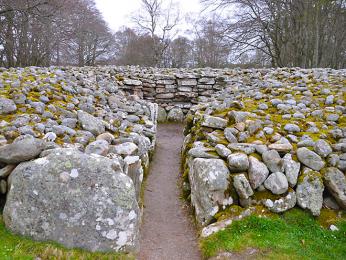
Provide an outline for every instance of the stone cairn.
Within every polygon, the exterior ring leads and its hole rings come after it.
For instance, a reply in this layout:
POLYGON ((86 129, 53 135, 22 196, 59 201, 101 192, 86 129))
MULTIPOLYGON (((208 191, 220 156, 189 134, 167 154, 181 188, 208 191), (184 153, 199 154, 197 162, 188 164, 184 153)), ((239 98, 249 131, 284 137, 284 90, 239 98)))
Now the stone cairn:
POLYGON ((138 250, 139 236, 139 228, 141 217, 141 184, 149 166, 149 158, 154 149, 158 106, 118 89, 122 82, 95 69, 63 68, 31 68, 0 69, 0 192, 7 195, 3 215, 4 222, 11 231, 37 240, 58 242, 69 248, 81 248, 92 251, 119 251, 128 252, 138 250))
MULTIPOLYGON (((238 217, 255 206, 277 213, 299 206, 318 216, 322 206, 337 210, 346 208, 346 188, 345 173, 346 167, 345 70, 316 69, 312 70, 288 69, 231 70, 199 69, 162 69, 131 67, 36 68, 0 69, 0 193, 7 195, 2 219, 12 232, 43 241, 55 241, 69 248, 81 248, 92 251, 113 251, 132 252, 138 250, 141 215, 141 192, 144 175, 148 170, 150 157, 155 147, 157 121, 182 121, 186 116, 185 143, 183 149, 184 191, 195 209, 197 221, 208 228, 201 233, 207 235, 218 229, 210 224, 226 213, 236 211, 238 217)), ((224 220, 219 226, 227 226, 230 220, 224 220)))
POLYGON ((226 88, 209 99, 191 108, 187 118, 183 151, 184 187, 185 195, 190 199, 195 211, 197 222, 204 226, 221 219, 220 222, 203 229, 202 236, 207 236, 232 222, 226 216, 231 215, 242 217, 241 213, 248 214, 252 210, 257 210, 262 216, 265 212, 280 213, 295 207, 299 207, 308 211, 315 216, 319 215, 323 207, 335 210, 346 210, 346 77, 346 70, 315 69, 311 70, 295 69, 266 69, 262 70, 245 70, 237 75, 228 83, 226 88))

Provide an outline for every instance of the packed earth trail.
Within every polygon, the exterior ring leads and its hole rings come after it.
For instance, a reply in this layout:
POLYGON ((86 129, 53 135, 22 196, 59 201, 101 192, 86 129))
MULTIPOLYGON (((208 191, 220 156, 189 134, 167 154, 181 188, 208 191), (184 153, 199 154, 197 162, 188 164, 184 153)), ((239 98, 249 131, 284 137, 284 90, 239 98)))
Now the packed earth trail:
POLYGON ((197 242, 196 233, 186 211, 183 208, 183 203, 180 199, 180 193, 178 185, 179 181, 180 163, 180 153, 183 141, 183 126, 178 124, 163 124, 158 127, 157 143, 158 142, 145 189, 144 202, 144 218, 141 233, 141 249, 139 255, 139 260, 187 259, 191 260, 200 259, 200 255, 197 242))

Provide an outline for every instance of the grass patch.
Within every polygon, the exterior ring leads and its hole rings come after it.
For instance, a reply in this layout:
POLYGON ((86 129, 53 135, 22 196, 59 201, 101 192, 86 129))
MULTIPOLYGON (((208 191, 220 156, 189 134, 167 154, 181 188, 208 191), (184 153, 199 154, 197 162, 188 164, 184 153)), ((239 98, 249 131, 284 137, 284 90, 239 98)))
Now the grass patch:
POLYGON ((46 243, 33 241, 27 238, 12 234, 5 228, 3 220, 0 214, 0 260, 13 260, 11 259, 29 260, 39 258, 43 260, 48 259, 78 260, 95 260, 93 259, 102 260, 116 260, 135 259, 135 257, 131 255, 116 253, 92 253, 84 251, 85 250, 75 249, 71 250, 63 248, 63 247, 55 243, 46 243))
POLYGON ((298 209, 293 209, 276 218, 263 218, 253 215, 248 217, 241 221, 236 221, 228 228, 213 235, 201 241, 201 246, 202 252, 205 257, 211 257, 216 255, 221 252, 241 252, 249 248, 255 248, 266 253, 259 258, 274 259, 346 259, 346 221, 342 221, 336 224, 340 231, 331 231, 321 227, 318 221, 307 213, 298 209))

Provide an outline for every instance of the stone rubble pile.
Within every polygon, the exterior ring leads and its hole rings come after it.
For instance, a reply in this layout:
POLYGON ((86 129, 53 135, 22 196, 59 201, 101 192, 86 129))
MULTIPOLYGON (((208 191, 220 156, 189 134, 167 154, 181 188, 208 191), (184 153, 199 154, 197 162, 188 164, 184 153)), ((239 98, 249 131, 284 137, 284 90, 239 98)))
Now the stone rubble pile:
POLYGON ((299 207, 308 211, 314 216, 318 216, 323 208, 338 210, 346 210, 346 70, 316 69, 283 69, 244 70, 233 77, 228 83, 226 88, 203 102, 191 108, 186 120, 185 138, 183 150, 184 186, 185 195, 190 199, 195 211, 197 221, 202 225, 207 225, 225 215, 232 209, 239 208, 259 207, 275 213, 280 213, 295 207, 299 207))
POLYGON ((0 193, 7 195, 3 216, 6 226, 13 232, 39 240, 56 241, 70 248, 78 247, 93 251, 138 251, 139 233, 139 226, 141 218, 140 195, 143 177, 149 166, 149 158, 155 147, 158 106, 121 90, 122 80, 104 73, 96 68, 30 68, 0 69, 0 193))
MULTIPOLYGON (((107 66, 96 68, 97 76, 110 79, 112 78, 118 81, 118 87, 125 92, 134 94, 148 101, 159 104, 159 121, 183 121, 184 117, 192 106, 199 103, 203 99, 210 97, 216 92, 222 90, 230 79, 235 75, 242 73, 241 70, 231 70, 227 69, 223 70, 206 68, 202 69, 177 69, 155 68, 145 68, 132 66, 122 67, 107 66)), ((80 73, 89 74, 90 68, 86 67, 80 69, 80 73)))

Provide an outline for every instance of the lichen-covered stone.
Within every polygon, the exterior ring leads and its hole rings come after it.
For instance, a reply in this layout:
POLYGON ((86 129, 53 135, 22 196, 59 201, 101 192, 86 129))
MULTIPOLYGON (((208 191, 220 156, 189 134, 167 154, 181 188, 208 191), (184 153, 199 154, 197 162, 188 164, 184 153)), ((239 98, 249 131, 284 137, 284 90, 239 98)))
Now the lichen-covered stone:
POLYGON ((233 154, 229 155, 227 159, 229 168, 232 173, 238 173, 243 172, 248 170, 249 166, 249 160, 247 155, 243 153, 231 153, 233 154))
POLYGON ((105 127, 103 122, 97 118, 81 110, 79 110, 78 113, 78 120, 80 124, 83 129, 90 132, 96 136, 97 136, 105 132, 105 127))
POLYGON ((322 169, 325 165, 325 163, 321 157, 317 154, 314 152, 304 147, 297 149, 297 156, 299 161, 308 167, 316 171, 318 171, 322 169))
POLYGON ((334 167, 328 167, 330 168, 326 168, 323 172, 323 176, 325 185, 330 193, 331 193, 340 206, 344 209, 346 209, 346 179, 345 175, 341 171, 334 167))
POLYGON ((30 237, 36 240, 45 241, 55 241, 69 248, 81 248, 92 251, 132 251, 138 249, 140 212, 135 196, 135 191, 132 180, 121 172, 114 171, 112 160, 103 157, 92 156, 70 149, 56 149, 46 156, 33 161, 20 164, 11 175, 11 184, 3 214, 4 221, 8 229, 15 233, 30 237))
POLYGON ((30 135, 26 135, 25 137, 19 138, 10 144, 6 145, 0 147, 0 162, 8 164, 15 164, 33 159, 37 157, 45 148, 45 144, 43 140, 35 138, 30 135))
POLYGON ((320 211, 322 207, 323 201, 323 196, 324 186, 321 178, 319 173, 311 170, 306 170, 300 177, 300 181, 299 181, 296 189, 297 203, 301 208, 309 210, 314 216, 320 215, 320 211))
POLYGON ((0 96, 0 115, 3 114, 8 114, 13 112, 17 110, 17 107, 15 103, 10 99, 5 98, 0 96))
POLYGON ((274 194, 282 194, 286 192, 288 188, 288 182, 286 177, 283 173, 279 172, 275 172, 277 173, 273 173, 270 175, 269 176, 264 183, 264 186, 274 194))
POLYGON ((240 174, 233 177, 233 185, 238 194, 241 199, 247 199, 254 194, 254 193, 249 182, 245 176, 244 174, 240 174))
POLYGON ((189 179, 191 187, 191 202, 195 210, 196 217, 198 222, 203 225, 209 224, 213 217, 219 210, 219 205, 225 204, 226 205, 232 204, 233 201, 231 197, 225 198, 225 192, 228 188, 229 184, 229 171, 224 161, 220 159, 209 159, 195 158, 190 165, 189 175, 189 179))
POLYGON ((285 175, 286 175, 288 182, 291 187, 295 187, 296 186, 300 170, 300 163, 293 160, 291 154, 286 154, 283 158, 284 164, 283 166, 285 175))
POLYGON ((269 171, 267 167, 264 163, 260 161, 256 158, 252 156, 250 156, 249 159, 249 169, 248 171, 250 184, 253 189, 257 189, 260 185, 262 185, 267 178, 269 174, 269 171))

